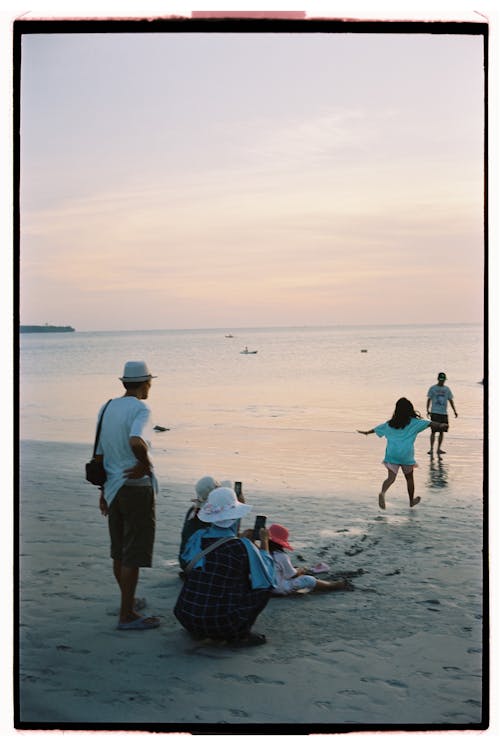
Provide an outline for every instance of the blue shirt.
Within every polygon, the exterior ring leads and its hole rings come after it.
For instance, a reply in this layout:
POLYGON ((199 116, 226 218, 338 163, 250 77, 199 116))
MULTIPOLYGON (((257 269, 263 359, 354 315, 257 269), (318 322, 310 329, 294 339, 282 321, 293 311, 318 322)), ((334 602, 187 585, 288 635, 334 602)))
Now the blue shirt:
MULTIPOLYGON (((246 550, 248 556, 250 572, 250 583, 252 589, 261 589, 270 588, 274 582, 274 562, 270 553, 264 550, 259 550, 248 538, 239 538, 246 550)), ((188 540, 181 556, 186 565, 202 550, 202 538, 209 538, 236 537, 233 526, 229 528, 222 528, 212 524, 207 528, 196 531, 188 540)), ((205 557, 203 557, 195 564, 194 569, 205 569, 205 557)))
POLYGON ((435 414, 447 414, 447 405, 449 400, 453 400, 453 395, 451 390, 448 386, 436 384, 429 388, 427 396, 431 401, 431 412, 435 414))
POLYGON ((387 443, 384 461, 392 464, 409 465, 415 464, 414 447, 416 436, 430 425, 430 421, 422 419, 412 418, 410 422, 405 428, 399 429, 392 428, 387 421, 373 428, 378 437, 386 437, 387 443))

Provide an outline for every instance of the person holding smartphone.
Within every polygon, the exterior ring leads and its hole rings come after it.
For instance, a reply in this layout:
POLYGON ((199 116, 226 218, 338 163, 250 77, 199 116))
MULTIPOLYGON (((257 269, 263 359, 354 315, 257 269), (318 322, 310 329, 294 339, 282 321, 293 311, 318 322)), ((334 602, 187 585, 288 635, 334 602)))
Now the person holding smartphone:
MULTIPOLYGON (((187 564, 182 557, 187 542, 192 535, 197 531, 208 527, 208 523, 201 521, 199 514, 201 508, 206 501, 211 491, 218 487, 224 486, 228 487, 231 485, 230 481, 220 481, 211 476, 207 475, 199 479, 195 486, 195 497, 192 501, 192 504, 188 509, 185 516, 181 533, 181 541, 179 549, 178 559, 181 569, 180 576, 183 577, 184 570, 187 564)), ((235 491, 239 501, 245 503, 241 482, 235 482, 235 491)), ((240 519, 235 521, 234 528, 235 534, 238 535, 240 528, 240 519)))
POLYGON ((273 594, 279 596, 286 596, 302 590, 317 591, 339 591, 349 589, 349 583, 344 579, 333 581, 321 580, 309 574, 305 568, 295 568, 285 550, 294 550, 288 541, 289 533, 287 528, 279 524, 272 524, 269 528, 269 548, 275 564, 275 581, 273 594))
POLYGON ((254 646, 266 643, 265 635, 253 632, 252 628, 258 616, 268 603, 274 585, 274 565, 269 550, 269 535, 266 528, 260 529, 260 539, 254 543, 247 535, 250 530, 240 537, 236 535, 234 528, 235 521, 245 516, 251 511, 251 507, 238 500, 235 491, 228 487, 220 487, 211 491, 199 512, 199 519, 209 526, 194 533, 187 542, 182 557, 186 564, 183 588, 180 593, 174 609, 175 616, 187 631, 196 638, 224 641, 233 646, 254 646))

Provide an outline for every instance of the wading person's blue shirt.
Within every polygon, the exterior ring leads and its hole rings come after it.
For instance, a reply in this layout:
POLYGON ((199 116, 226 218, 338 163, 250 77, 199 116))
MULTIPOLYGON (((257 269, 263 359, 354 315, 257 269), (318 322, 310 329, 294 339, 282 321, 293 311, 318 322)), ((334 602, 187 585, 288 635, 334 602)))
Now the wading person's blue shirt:
POLYGON ((416 436, 430 425, 430 421, 422 419, 412 418, 410 422, 405 428, 399 429, 392 428, 387 421, 373 428, 378 437, 386 437, 387 443, 384 461, 392 464, 411 465, 415 464, 414 447, 416 436))

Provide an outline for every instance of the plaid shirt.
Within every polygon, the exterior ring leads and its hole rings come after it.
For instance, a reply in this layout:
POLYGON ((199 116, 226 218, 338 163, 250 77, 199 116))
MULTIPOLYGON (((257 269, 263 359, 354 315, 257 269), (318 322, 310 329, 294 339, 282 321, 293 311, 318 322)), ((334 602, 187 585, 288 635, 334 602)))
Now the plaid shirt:
MULTIPOLYGON (((269 599, 271 590, 252 590, 249 579, 249 562, 245 545, 236 538, 225 543, 206 555, 204 570, 192 570, 187 577, 174 609, 174 614, 182 625, 191 633, 217 639, 227 639, 246 634, 250 629, 259 613, 263 610, 269 599)), ((217 538, 203 538, 202 543, 203 550, 217 538)))

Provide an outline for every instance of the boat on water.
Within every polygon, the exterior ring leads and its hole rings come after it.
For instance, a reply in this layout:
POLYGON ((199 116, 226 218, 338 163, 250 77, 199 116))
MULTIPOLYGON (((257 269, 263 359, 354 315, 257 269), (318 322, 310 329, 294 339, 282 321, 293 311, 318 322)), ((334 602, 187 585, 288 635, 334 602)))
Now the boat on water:
POLYGON ((43 325, 20 325, 20 333, 54 333, 73 332, 76 330, 70 326, 65 326, 51 325, 47 323, 43 325))
POLYGON ((256 354, 259 352, 256 350, 249 350, 248 347, 245 347, 245 349, 241 351, 240 350, 240 354, 244 354, 247 355, 252 354, 256 354))
POLYGON ((228 338, 232 338, 235 336, 231 334, 226 334, 225 337, 228 338))

